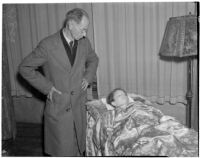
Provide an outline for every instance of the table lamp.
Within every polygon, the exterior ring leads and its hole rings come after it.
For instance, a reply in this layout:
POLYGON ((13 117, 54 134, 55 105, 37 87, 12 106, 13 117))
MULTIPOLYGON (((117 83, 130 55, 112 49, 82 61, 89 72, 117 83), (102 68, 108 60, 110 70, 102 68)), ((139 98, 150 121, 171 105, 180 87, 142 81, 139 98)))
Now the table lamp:
POLYGON ((186 112, 186 124, 190 129, 191 125, 191 117, 192 97, 192 60, 197 54, 197 24, 198 20, 197 16, 189 14, 190 15, 175 17, 171 17, 167 23, 167 24, 163 39, 160 49, 159 54, 162 57, 167 57, 170 59, 179 60, 187 60, 187 90, 186 97, 187 101, 186 112))

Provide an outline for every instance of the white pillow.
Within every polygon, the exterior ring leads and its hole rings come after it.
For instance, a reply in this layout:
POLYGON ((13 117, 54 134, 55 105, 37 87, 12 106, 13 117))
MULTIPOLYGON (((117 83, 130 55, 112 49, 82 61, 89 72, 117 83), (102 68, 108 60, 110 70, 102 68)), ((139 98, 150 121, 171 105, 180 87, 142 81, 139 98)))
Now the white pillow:
POLYGON ((101 98, 101 101, 104 102, 102 103, 106 105, 107 110, 114 110, 114 107, 107 103, 106 98, 101 98))

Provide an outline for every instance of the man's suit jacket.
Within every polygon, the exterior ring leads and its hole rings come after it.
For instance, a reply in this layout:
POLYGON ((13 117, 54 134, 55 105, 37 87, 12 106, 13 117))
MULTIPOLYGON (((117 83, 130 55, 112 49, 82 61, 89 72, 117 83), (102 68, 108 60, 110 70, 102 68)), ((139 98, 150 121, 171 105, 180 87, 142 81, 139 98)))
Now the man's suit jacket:
POLYGON ((98 64, 98 58, 94 51, 92 50, 90 42, 87 38, 83 38, 78 41, 76 56, 73 66, 71 66, 70 62, 63 44, 61 39, 60 32, 58 32, 41 41, 31 54, 26 57, 22 62, 19 67, 19 71, 22 76, 33 86, 45 94, 48 94, 52 86, 53 86, 63 93, 60 95, 55 92, 53 94, 53 101, 47 99, 44 113, 45 151, 47 153, 56 156, 73 156, 73 148, 70 146, 77 140, 74 140, 74 130, 76 131, 76 135, 78 142, 79 148, 81 152, 85 149, 86 115, 85 106, 84 104, 86 100, 86 91, 83 91, 81 88, 82 79, 84 78, 90 83, 91 83, 96 72, 98 64), (45 75, 45 77, 41 74, 35 70, 39 66, 43 66, 45 75))

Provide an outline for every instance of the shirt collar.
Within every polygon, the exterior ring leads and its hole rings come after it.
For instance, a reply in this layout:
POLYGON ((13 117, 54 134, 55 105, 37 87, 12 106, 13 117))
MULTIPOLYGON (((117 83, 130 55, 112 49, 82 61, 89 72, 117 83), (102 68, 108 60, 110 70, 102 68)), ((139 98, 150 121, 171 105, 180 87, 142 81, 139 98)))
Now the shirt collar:
POLYGON ((64 30, 63 28, 62 32, 66 41, 68 42, 68 44, 72 41, 65 35, 64 30))

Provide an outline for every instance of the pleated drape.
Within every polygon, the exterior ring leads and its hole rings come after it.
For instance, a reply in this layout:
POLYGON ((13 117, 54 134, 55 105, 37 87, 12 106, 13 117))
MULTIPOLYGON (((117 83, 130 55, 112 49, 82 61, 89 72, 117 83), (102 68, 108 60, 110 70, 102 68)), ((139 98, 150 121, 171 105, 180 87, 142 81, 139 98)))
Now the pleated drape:
POLYGON ((171 2, 165 3, 160 3, 96 3, 92 4, 93 11, 94 33, 95 49, 100 59, 98 71, 98 83, 99 95, 100 97, 105 96, 114 88, 119 87, 123 88, 129 92, 131 92, 143 95, 147 97, 152 101, 162 104, 166 101, 175 104, 178 102, 186 103, 185 97, 187 89, 187 62, 183 61, 177 62, 169 60, 161 60, 158 54, 167 22, 170 17, 187 15, 189 12, 194 13, 194 3, 187 3, 183 2, 175 3, 171 2))
POLYGON ((1 118, 2 124, 1 128, 2 130, 2 148, 4 149, 4 141, 11 139, 15 139, 16 135, 16 122, 15 117, 14 106, 13 101, 11 95, 11 89, 9 72, 9 68, 7 52, 6 46, 5 44, 6 40, 5 31, 5 26, 3 22, 3 32, 2 36, 3 40, 2 45, 2 83, 2 95, 1 114, 2 120, 1 118))
MULTIPOLYGON (((12 96, 19 96, 23 95, 28 96, 32 96, 31 92, 28 87, 30 86, 18 75, 18 67, 23 58, 29 54, 43 38, 56 32, 62 27, 66 12, 76 7, 82 8, 87 11, 92 20, 92 12, 91 3, 67 3, 63 4, 59 3, 60 4, 3 4, 3 20, 5 21, 6 29, 6 35, 7 41, 6 39, 7 50, 9 62, 10 75, 11 87, 11 92, 12 96)), ((91 42, 92 46, 94 46, 93 39, 93 23, 91 22, 88 32, 88 36, 91 42)))

